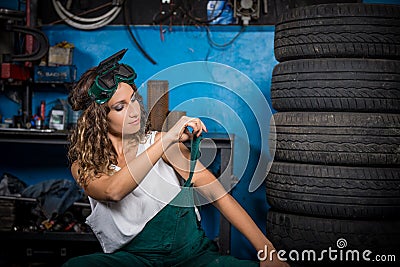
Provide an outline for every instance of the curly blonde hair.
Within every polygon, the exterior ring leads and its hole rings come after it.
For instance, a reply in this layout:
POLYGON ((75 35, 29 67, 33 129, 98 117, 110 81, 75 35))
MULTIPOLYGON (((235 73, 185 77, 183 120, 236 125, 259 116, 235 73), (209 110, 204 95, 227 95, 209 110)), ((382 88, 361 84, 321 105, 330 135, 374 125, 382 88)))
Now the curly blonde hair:
MULTIPOLYGON (((74 111, 83 111, 77 122, 75 127, 69 137, 70 146, 69 144, 68 158, 71 163, 78 163, 78 175, 77 182, 81 187, 86 188, 91 181, 99 177, 102 173, 110 175, 113 173, 112 164, 117 166, 117 154, 111 142, 108 137, 108 120, 107 116, 110 111, 107 102, 103 104, 99 104, 89 97, 88 91, 94 80, 97 74, 95 68, 91 68, 83 74, 78 82, 71 91, 68 99, 71 106, 74 111)), ((142 97, 138 93, 135 85, 131 85, 133 90, 136 91, 136 98, 139 102, 141 110, 141 120, 142 124, 139 132, 135 134, 135 141, 143 142, 150 128, 148 117, 142 101, 142 97)))

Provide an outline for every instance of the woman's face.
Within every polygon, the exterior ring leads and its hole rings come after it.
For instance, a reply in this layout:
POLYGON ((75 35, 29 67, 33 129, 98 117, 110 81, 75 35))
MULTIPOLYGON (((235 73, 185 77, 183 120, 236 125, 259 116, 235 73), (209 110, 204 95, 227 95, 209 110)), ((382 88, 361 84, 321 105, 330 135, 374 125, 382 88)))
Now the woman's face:
POLYGON ((131 86, 125 83, 120 82, 116 91, 107 104, 110 109, 108 116, 109 124, 109 132, 113 134, 134 134, 140 130, 141 118, 141 114, 140 105, 138 101, 134 99, 134 91, 131 86))

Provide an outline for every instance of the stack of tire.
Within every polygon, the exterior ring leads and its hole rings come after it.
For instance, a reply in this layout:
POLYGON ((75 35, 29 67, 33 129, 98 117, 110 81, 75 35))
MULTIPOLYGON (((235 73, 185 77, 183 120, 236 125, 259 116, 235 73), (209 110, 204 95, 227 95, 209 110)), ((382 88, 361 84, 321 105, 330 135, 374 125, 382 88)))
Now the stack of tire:
POLYGON ((279 62, 273 70, 271 92, 273 108, 278 112, 274 114, 275 130, 271 129, 276 146, 274 161, 266 179, 267 200, 271 208, 267 216, 267 235, 278 249, 286 250, 284 256, 294 266, 347 266, 356 264, 378 266, 379 263, 394 264, 392 255, 396 256, 397 264, 400 259, 400 54, 400 6, 356 3, 338 3, 307 6, 291 9, 280 17, 275 28, 275 57, 279 62), (330 258, 328 253, 320 254, 330 248, 337 251, 330 258), (364 250, 371 250, 370 254, 364 259, 362 254, 364 250), (359 261, 355 252, 344 254, 349 250, 359 250, 359 261), (310 250, 316 251, 316 258, 311 254, 310 250), (384 258, 374 258, 381 253, 384 258))

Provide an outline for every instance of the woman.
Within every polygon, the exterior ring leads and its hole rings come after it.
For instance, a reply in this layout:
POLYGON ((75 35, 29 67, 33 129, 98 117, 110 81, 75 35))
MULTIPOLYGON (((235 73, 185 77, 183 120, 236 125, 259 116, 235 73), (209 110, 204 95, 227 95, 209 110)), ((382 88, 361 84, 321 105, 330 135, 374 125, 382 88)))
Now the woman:
POLYGON ((136 74, 130 66, 118 63, 127 50, 121 51, 100 63, 98 67, 90 69, 84 74, 71 92, 69 99, 73 110, 84 110, 72 135, 69 156, 72 163, 71 171, 73 176, 89 197, 92 212, 87 221, 98 239, 105 253, 97 253, 70 259, 64 266, 234 266, 288 266, 274 257, 260 263, 220 255, 215 244, 206 238, 198 220, 198 212, 194 205, 192 187, 199 188, 201 193, 212 202, 228 220, 249 239, 258 252, 266 247, 273 249, 271 242, 266 238, 246 212, 223 188, 212 174, 199 163, 194 167, 196 156, 199 137, 206 128, 201 119, 182 117, 167 133, 148 132, 147 117, 141 99, 134 84, 136 74), (195 140, 192 147, 192 153, 181 143, 190 139, 195 140), (181 188, 177 174, 187 180, 181 188), (192 132, 188 132, 188 127, 193 128, 192 132))

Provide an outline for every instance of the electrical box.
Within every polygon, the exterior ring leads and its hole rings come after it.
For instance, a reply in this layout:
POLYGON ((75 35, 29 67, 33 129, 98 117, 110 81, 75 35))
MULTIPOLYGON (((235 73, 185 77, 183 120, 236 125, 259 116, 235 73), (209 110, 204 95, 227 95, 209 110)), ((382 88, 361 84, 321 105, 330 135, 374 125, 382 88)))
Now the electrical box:
POLYGON ((49 66, 66 65, 72 65, 73 53, 74 48, 68 48, 53 46, 49 47, 48 64, 49 66))

